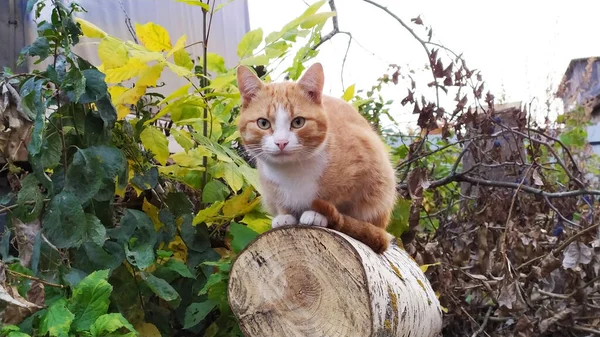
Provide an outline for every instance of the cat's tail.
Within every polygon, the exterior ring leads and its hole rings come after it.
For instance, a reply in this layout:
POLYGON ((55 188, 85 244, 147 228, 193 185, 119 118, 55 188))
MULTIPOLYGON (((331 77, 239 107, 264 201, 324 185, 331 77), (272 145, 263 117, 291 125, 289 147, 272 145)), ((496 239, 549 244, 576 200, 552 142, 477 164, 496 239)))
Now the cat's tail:
POLYGON ((321 199, 315 199, 312 204, 312 209, 321 214, 327 219, 328 223, 327 227, 339 231, 352 237, 362 242, 370 247, 375 253, 382 254, 388 247, 390 242, 394 237, 385 230, 370 223, 353 218, 339 212, 337 208, 331 203, 321 199))

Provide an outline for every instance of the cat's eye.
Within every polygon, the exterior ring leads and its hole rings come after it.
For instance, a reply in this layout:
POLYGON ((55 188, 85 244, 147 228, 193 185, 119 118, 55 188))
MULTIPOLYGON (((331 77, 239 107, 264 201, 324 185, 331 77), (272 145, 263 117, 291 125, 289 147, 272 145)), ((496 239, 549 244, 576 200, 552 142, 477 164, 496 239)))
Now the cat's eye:
POLYGON ((297 129, 303 127, 305 123, 305 118, 301 117, 297 117, 292 121, 291 125, 292 127, 297 129))
POLYGON ((259 118, 257 121, 257 124, 259 128, 265 130, 270 128, 271 124, 268 120, 263 118, 259 118))

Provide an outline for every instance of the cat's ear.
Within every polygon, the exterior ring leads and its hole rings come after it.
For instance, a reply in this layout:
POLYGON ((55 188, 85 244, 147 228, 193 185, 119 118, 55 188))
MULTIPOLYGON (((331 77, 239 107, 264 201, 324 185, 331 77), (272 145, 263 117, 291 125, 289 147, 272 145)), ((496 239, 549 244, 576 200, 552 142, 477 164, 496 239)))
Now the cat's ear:
POLYGON ((321 103, 323 87, 324 85, 324 74, 322 65, 319 63, 315 63, 308 69, 297 83, 300 87, 310 98, 314 103, 319 104, 321 103))
POLYGON ((243 106, 247 106, 260 89, 263 87, 263 82, 247 67, 242 65, 237 68, 237 77, 238 87, 242 98, 242 102, 243 106))

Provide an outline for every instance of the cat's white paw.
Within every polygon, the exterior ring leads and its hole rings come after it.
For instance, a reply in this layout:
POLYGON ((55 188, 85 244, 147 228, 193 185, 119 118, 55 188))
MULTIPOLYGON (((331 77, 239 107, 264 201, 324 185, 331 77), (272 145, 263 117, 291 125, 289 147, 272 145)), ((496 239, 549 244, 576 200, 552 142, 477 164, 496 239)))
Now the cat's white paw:
POLYGON ((296 218, 292 215, 288 214, 281 214, 272 219, 272 228, 276 228, 284 226, 296 225, 298 222, 296 218))
POLYGON ((301 216, 300 220, 300 224, 305 225, 323 227, 327 227, 328 222, 324 215, 321 214, 314 211, 305 211, 301 216))

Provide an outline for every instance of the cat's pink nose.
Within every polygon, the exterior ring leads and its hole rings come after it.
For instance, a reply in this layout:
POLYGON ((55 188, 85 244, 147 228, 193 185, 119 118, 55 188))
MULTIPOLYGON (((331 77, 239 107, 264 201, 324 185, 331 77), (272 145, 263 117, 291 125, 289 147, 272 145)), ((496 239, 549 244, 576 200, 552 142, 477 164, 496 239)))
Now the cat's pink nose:
POLYGON ((279 148, 282 152, 286 146, 287 146, 289 142, 287 141, 275 141, 275 143, 279 148))

